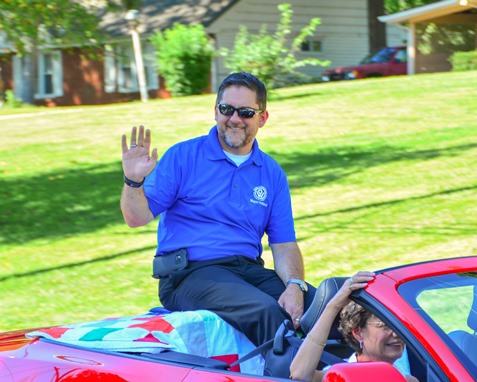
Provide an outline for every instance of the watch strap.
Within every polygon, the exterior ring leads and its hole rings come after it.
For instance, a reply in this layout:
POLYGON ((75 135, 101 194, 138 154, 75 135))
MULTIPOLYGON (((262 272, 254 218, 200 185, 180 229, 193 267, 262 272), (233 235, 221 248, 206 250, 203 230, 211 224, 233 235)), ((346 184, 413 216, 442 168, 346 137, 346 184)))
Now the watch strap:
POLYGON ((129 186, 133 188, 139 188, 143 185, 145 178, 140 182, 136 182, 129 179, 124 175, 124 183, 129 186))
POLYGON ((295 284, 299 285, 300 289, 304 292, 307 292, 307 286, 304 280, 298 279, 289 279, 286 284, 287 286, 292 283, 295 284))

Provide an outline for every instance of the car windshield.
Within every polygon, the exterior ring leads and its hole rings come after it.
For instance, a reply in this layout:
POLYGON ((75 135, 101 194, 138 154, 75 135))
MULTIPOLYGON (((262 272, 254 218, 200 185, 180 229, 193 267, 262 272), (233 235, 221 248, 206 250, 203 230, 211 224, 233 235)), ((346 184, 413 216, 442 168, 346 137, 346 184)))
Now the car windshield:
POLYGON ((395 48, 383 48, 378 51, 372 53, 364 58, 360 63, 361 64, 382 63, 388 63, 392 55, 395 51, 395 48))
POLYGON ((414 308, 419 315, 424 318, 435 331, 448 345, 461 360, 464 365, 471 363, 477 368, 477 272, 466 272, 418 279, 406 283, 399 287, 399 292, 414 308))

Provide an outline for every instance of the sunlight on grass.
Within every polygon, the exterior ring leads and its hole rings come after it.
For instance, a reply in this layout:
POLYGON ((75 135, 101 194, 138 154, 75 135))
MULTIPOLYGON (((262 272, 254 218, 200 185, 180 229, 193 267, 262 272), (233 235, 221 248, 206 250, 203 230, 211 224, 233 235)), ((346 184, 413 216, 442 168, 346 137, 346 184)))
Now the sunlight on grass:
MULTIPOLYGON (((477 250, 477 180, 475 176, 477 163, 477 77, 474 71, 310 85, 277 90, 269 102, 270 119, 258 135, 260 147, 275 158, 288 174, 292 194, 297 236, 305 259, 307 280, 315 284, 329 276, 349 275, 358 270, 373 270, 422 260, 475 254, 477 250)), ((119 207, 122 178, 120 139, 134 125, 143 124, 152 130, 153 144, 161 154, 173 143, 207 133, 214 123, 213 114, 214 94, 173 99, 110 105, 47 109, 28 108, 22 114, 6 115, 0 109, 0 185, 0 280, 2 312, 0 330, 75 322, 118 315, 140 314, 159 304, 156 281, 151 276, 151 263, 155 249, 157 221, 139 229, 129 229, 123 221, 119 207)), ((269 266, 273 262, 264 237, 264 258, 269 266)))

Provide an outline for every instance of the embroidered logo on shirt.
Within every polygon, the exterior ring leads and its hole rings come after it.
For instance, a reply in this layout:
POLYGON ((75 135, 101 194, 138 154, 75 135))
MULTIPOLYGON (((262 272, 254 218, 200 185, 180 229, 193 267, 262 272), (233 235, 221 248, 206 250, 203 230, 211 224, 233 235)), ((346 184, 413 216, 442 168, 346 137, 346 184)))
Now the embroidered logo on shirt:
POLYGON ((250 199, 251 202, 257 204, 259 204, 267 208, 268 204, 263 202, 267 199, 267 191, 265 187, 263 186, 257 186, 259 187, 255 187, 253 191, 253 195, 256 200, 250 199))
POLYGON ((253 192, 255 199, 257 199, 259 201, 263 201, 265 200, 267 196, 267 192, 266 188, 262 186, 259 186, 254 188, 254 194, 253 192))

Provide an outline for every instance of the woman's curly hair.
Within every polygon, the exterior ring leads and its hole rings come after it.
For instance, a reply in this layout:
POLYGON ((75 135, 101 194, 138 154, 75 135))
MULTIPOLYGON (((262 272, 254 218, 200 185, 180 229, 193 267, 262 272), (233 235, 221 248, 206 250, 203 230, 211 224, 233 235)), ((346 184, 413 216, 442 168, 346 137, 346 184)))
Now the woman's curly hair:
POLYGON ((362 350, 358 341, 354 337, 352 332, 354 329, 361 328, 365 327, 367 320, 373 315, 371 313, 360 305, 352 301, 342 309, 340 315, 340 319, 339 330, 342 334, 344 338, 348 343, 356 352, 357 354, 361 354, 362 350))

